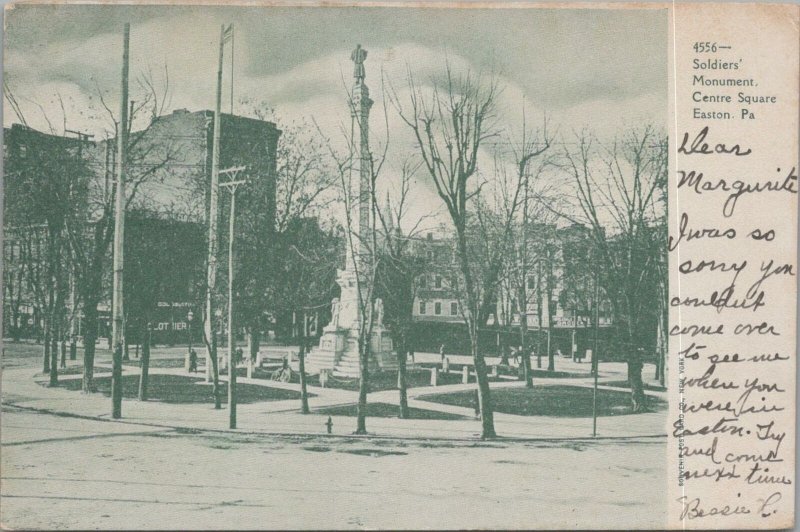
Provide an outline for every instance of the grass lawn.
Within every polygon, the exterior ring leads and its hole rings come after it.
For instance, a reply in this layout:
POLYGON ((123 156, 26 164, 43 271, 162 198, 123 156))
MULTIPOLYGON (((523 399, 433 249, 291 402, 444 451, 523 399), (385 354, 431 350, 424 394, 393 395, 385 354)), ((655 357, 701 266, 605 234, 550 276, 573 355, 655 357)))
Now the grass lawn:
MULTIPOLYGON (((374 371, 369 374, 370 391, 381 391, 397 389, 397 371, 374 371)), ((409 370, 407 372, 407 388, 430 386, 430 371, 423 369, 409 370)), ((352 391, 359 391, 359 378, 333 377, 326 382, 326 388, 342 389, 352 391)), ((445 375, 440 372, 438 376, 438 385, 453 384, 458 384, 462 382, 461 373, 452 372, 445 375)), ((253 368, 253 378, 270 380, 274 369, 253 368)), ((307 385, 320 387, 319 375, 307 375, 307 385)), ((299 373, 293 370, 291 383, 299 383, 299 373)), ((238 377, 246 377, 246 368, 239 367, 237 373, 238 377)), ((219 375, 227 375, 227 370, 222 370, 219 375)), ((494 382, 500 379, 489 379, 494 382)), ((474 377, 471 377, 471 382, 474 382, 474 377)))
MULTIPOLYGON (((155 401, 160 401, 168 403, 213 403, 211 384, 196 384, 204 379, 171 375, 150 375, 148 385, 148 399, 155 401)), ((237 388, 238 403, 243 404, 265 401, 292 399, 299 399, 300 395, 299 391, 286 390, 249 384, 238 383, 237 388)), ((129 399, 138 397, 138 387, 139 379, 138 375, 123 376, 123 397, 129 399)), ((111 383, 111 377, 94 378, 95 391, 110 397, 111 383)), ((81 379, 73 379, 59 382, 59 386, 72 391, 81 391, 81 379)), ((221 382, 220 386, 223 404, 227 402, 227 383, 221 382)))
MULTIPOLYGON (((531 363, 535 366, 531 370, 534 379, 571 379, 589 376, 589 370, 588 367, 585 373, 571 373, 567 371, 560 371, 556 370, 550 371, 546 369, 540 369, 536 367, 536 361, 531 359, 531 363)), ((509 375, 513 377, 519 377, 519 368, 508 366, 498 366, 498 373, 501 375, 509 375)), ((545 360, 543 364, 546 368, 548 362, 545 360)))
MULTIPOLYGON (((67 368, 59 368, 58 371, 59 376, 62 375, 83 375, 83 366, 72 366, 67 366, 67 368)), ((95 367, 92 375, 110 374, 111 370, 104 367, 95 367)), ((37 377, 47 376, 50 374, 38 373, 37 377)))
MULTIPOLYGON (((534 367, 532 370, 532 376, 535 378, 577 378, 589 376, 589 370, 583 373, 579 373, 560 371, 549 371, 545 369, 539 369, 534 367)), ((516 367, 505 365, 498 365, 498 374, 502 376, 510 376, 518 378, 520 370, 516 367)), ((450 364, 450 373, 457 373, 460 379, 462 368, 462 364, 450 364)), ((418 365, 425 368, 437 367, 441 367, 441 364, 426 363, 422 363, 418 365)), ((490 381, 495 382, 501 379, 493 379, 490 375, 490 381)), ((471 373, 474 372, 474 367, 470 366, 471 373)), ((491 374, 491 365, 487 371, 491 374)), ((535 365, 535 360, 531 362, 535 365)))
MULTIPOLYGON (((370 391, 381 391, 397 389, 397 371, 370 372, 369 379, 370 391)), ((407 388, 430 386, 430 370, 412 370, 410 369, 406 371, 407 388)), ((326 387, 340 389, 355 391, 359 389, 359 378, 333 377, 326 382, 326 387)), ((438 385, 453 384, 457 384, 462 382, 461 374, 452 372, 448 374, 439 373, 438 378, 438 385)), ((320 386, 319 379, 319 375, 308 376, 308 384, 312 386, 320 386)))
MULTIPOLYGON (((491 398, 495 412, 529 416, 592 417, 592 389, 573 386, 534 386, 534 389, 516 388, 492 389, 491 398)), ((630 393, 613 391, 599 389, 597 395, 598 416, 610 416, 631 414, 630 393)), ((451 405, 474 408, 476 399, 476 392, 471 391, 421 396, 422 400, 451 405)), ((661 411, 667 408, 667 402, 648 396, 647 403, 650 411, 661 411)))
MULTIPOLYGON (((629 388, 629 384, 627 380, 621 380, 623 381, 618 381, 599 383, 599 386, 603 386, 620 387, 629 388)), ((659 385, 655 385, 644 383, 644 389, 651 391, 658 391, 662 392, 666 391, 666 388, 659 385)))
MULTIPOLYGON (((453 414, 414 408, 409 408, 409 419, 416 419, 447 420, 455 420, 468 419, 463 416, 453 414)), ((398 417, 399 406, 386 403, 367 403, 367 417, 394 418, 398 417)), ((315 410, 314 413, 336 416, 356 417, 357 405, 347 405, 343 406, 324 408, 319 410, 315 410)))
MULTIPOLYGON (((184 367, 184 359, 169 358, 159 359, 150 358, 149 368, 180 368, 184 367)), ((137 359, 131 356, 131 361, 123 361, 123 365, 139 368, 140 366, 140 359, 137 359)), ((200 364, 201 360, 198 360, 198 368, 204 368, 204 364, 200 364)))

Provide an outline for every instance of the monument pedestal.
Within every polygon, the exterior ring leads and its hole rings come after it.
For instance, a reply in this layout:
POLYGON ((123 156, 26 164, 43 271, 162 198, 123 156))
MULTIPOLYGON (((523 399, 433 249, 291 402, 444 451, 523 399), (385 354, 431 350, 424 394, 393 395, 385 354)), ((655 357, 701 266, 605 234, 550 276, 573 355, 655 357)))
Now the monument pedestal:
MULTIPOLYGON (((323 331, 319 346, 312 349, 308 356, 306 363, 306 371, 310 374, 315 374, 324 369, 332 369, 335 376, 359 377, 359 355, 358 344, 359 332, 357 328, 326 327, 323 331)), ((369 371, 383 370, 395 370, 398 366, 391 338, 388 331, 381 325, 376 324, 373 328, 370 344, 369 371)))

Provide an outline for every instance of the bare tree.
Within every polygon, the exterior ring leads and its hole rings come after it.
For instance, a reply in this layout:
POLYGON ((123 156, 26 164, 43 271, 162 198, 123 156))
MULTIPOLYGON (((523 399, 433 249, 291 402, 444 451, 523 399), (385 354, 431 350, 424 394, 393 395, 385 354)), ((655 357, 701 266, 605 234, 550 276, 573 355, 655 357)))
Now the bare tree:
POLYGON ((377 294, 384 301, 385 315, 385 322, 391 334, 398 364, 399 417, 405 419, 409 417, 407 390, 407 360, 413 325, 413 307, 416 294, 417 279, 425 270, 426 260, 412 249, 412 243, 417 237, 420 226, 428 216, 419 217, 412 226, 408 220, 411 201, 410 194, 413 179, 422 162, 409 157, 404 160, 401 170, 401 178, 397 189, 391 194, 387 192, 385 204, 382 208, 378 206, 377 191, 372 190, 373 202, 380 227, 379 232, 381 239, 379 250, 381 256, 377 277, 377 294), (394 204, 390 201, 393 195, 395 199, 394 204))
POLYGON ((541 129, 532 129, 527 125, 524 107, 522 113, 522 131, 517 140, 509 136, 507 142, 510 147, 515 173, 511 186, 504 174, 502 199, 507 209, 513 206, 508 204, 516 194, 515 188, 522 187, 522 205, 517 208, 519 218, 515 220, 511 230, 511 244, 504 269, 507 273, 504 278, 507 294, 506 300, 515 302, 511 309, 507 309, 506 321, 511 324, 514 314, 519 314, 520 346, 522 350, 521 357, 523 369, 522 378, 529 389, 533 386, 529 344, 527 336, 528 326, 528 309, 534 294, 529 288, 528 277, 542 250, 531 243, 532 234, 543 226, 549 213, 544 207, 543 203, 551 191, 551 187, 540 180, 543 171, 551 162, 549 157, 542 157, 552 144, 552 134, 548 132, 548 121, 546 115, 541 129))
MULTIPOLYGON (((297 230, 304 220, 323 217, 336 199, 337 177, 331 162, 326 140, 313 125, 303 121, 285 123, 263 102, 243 98, 239 104, 245 113, 264 121, 274 121, 281 132, 276 151, 275 175, 263 175, 250 182, 248 195, 242 198, 241 221, 237 239, 240 268, 243 274, 236 277, 236 291, 241 294, 238 307, 250 335, 251 358, 258 352, 260 322, 265 312, 285 311, 287 279, 284 274, 288 272, 286 267, 296 263, 298 257, 286 248, 286 237, 297 230), (272 202, 274 194, 274 210, 265 208, 267 202, 272 202)), ((329 266, 335 262, 334 258, 320 256, 329 266)), ((252 159, 259 157, 261 153, 253 153, 252 159)), ((301 253, 306 256, 307 252, 301 249, 301 253)))
MULTIPOLYGON (((13 198, 6 210, 4 222, 21 234, 19 239, 27 252, 19 256, 27 260, 28 281, 39 307, 43 309, 44 327, 43 371, 50 374, 50 385, 55 386, 58 381, 58 341, 64 331, 65 299, 67 280, 64 264, 70 262, 66 237, 66 225, 84 198, 89 166, 83 156, 84 138, 65 138, 66 129, 58 131, 52 126, 48 133, 39 132, 24 126, 11 132, 16 148, 6 158, 7 193, 13 198), (44 243, 34 250, 32 240, 44 243)), ((17 102, 7 83, 4 87, 6 101, 17 102)), ((26 123, 19 109, 12 103, 22 122, 26 123)))
POLYGON ((603 285, 611 303, 615 329, 619 337, 618 346, 627 361, 633 411, 645 410, 642 376, 643 353, 654 350, 657 317, 653 313, 652 302, 658 291, 656 279, 665 251, 663 243, 658 241, 666 211, 662 192, 667 172, 666 138, 651 126, 627 131, 609 145, 604 145, 586 131, 577 135, 574 147, 564 149, 563 170, 567 175, 575 193, 574 214, 567 217, 590 228, 593 239, 592 262, 602 270, 603 285))
MULTIPOLYGON (((498 86, 494 78, 486 80, 469 72, 458 77, 447 63, 443 82, 426 91, 417 84, 410 69, 407 76, 410 94, 407 101, 402 101, 397 92, 392 90, 391 99, 401 118, 412 129, 423 165, 447 210, 453 226, 456 254, 461 277, 460 288, 462 313, 468 330, 477 379, 483 438, 492 438, 496 436, 484 353, 478 348, 478 328, 485 324, 499 275, 499 253, 490 253, 487 261, 476 265, 474 243, 469 241, 469 200, 479 193, 480 187, 470 187, 478 168, 479 151, 484 142, 497 134, 495 119, 495 108, 498 86), (476 266, 488 274, 481 279, 476 266)), ((516 211, 516 202, 511 212, 516 211)))
POLYGON ((293 335, 299 347, 299 374, 301 389, 301 413, 309 413, 305 366, 305 355, 309 353, 312 329, 317 327, 321 308, 330 304, 333 295, 335 272, 337 264, 339 240, 319 226, 318 220, 314 218, 294 220, 281 235, 277 254, 281 257, 279 265, 280 271, 280 281, 276 295, 275 310, 293 316, 293 335))
MULTIPOLYGON (((106 103, 102 90, 97 86, 97 94, 99 101, 105 112, 110 127, 108 140, 102 141, 94 152, 94 165, 102 169, 103 176, 91 180, 87 207, 83 211, 84 215, 71 218, 67 224, 70 244, 75 262, 75 273, 84 315, 84 362, 83 391, 87 393, 92 390, 95 344, 97 339, 98 307, 105 294, 105 276, 109 249, 114 233, 114 199, 116 186, 114 179, 115 152, 113 139, 117 138, 119 124, 115 114, 106 103)), ((145 125, 142 129, 130 133, 128 137, 126 199, 126 210, 139 203, 139 193, 146 184, 164 179, 166 170, 177 157, 177 148, 171 142, 153 138, 152 130, 159 122, 152 118, 163 115, 168 98, 159 96, 155 89, 155 84, 149 74, 144 74, 139 81, 139 93, 131 103, 129 127, 134 128, 134 124, 145 125)))

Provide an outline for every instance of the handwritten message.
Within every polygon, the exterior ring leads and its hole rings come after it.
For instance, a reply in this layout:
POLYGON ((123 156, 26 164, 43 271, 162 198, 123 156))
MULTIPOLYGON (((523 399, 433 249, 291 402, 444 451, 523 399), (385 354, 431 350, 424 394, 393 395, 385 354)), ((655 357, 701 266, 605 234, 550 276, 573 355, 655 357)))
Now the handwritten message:
POLYGON ((698 528, 778 527, 791 524, 794 510, 795 329, 798 162, 797 157, 797 9, 791 6, 681 5, 675 7, 674 142, 670 192, 670 382, 673 394, 670 422, 670 525, 675 527, 698 528), (768 50, 779 50, 795 59, 782 60, 768 50), (708 20, 725 20, 716 25, 708 20))

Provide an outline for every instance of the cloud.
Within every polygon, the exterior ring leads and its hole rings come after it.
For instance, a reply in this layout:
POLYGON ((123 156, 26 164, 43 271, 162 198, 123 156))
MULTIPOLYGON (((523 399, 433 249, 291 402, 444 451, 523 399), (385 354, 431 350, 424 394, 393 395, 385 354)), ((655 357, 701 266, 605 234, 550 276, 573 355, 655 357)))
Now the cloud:
MULTIPOLYGON (((492 151, 503 150, 502 140, 521 131, 523 107, 528 125, 540 125, 545 112, 563 135, 590 126, 600 137, 611 138, 622 127, 647 121, 664 128, 667 119, 666 16, 658 10, 485 10, 326 8, 252 8, 135 6, 20 6, 9 12, 5 72, 32 127, 48 130, 42 111, 32 101, 40 104, 57 128, 63 119, 57 95, 65 102, 68 127, 101 136, 110 123, 97 95, 98 88, 113 111, 119 104, 122 21, 131 19, 132 99, 141 97, 135 80, 150 68, 161 84, 163 64, 168 64, 171 108, 213 109, 220 23, 233 21, 236 25, 235 96, 266 102, 287 120, 314 120, 338 150, 346 149, 345 132, 350 124, 346 90, 352 83, 351 49, 358 41, 368 50, 367 79, 375 104, 371 113, 371 141, 376 151, 388 141, 391 153, 384 172, 388 188, 398 181, 403 160, 416 152, 414 136, 382 94, 382 79, 390 81, 401 101, 407 101, 406 75, 409 68, 423 88, 442 75, 446 61, 457 72, 496 73, 503 90, 497 100, 501 141, 481 152, 481 160, 492 159, 492 151), (387 108, 388 129, 384 122, 384 104, 387 108)), ((430 178, 420 173, 414 192, 414 208, 420 215, 440 209, 430 178)), ((228 110, 230 64, 226 55, 223 110, 228 110)), ((17 120, 7 111, 5 125, 17 120)))

